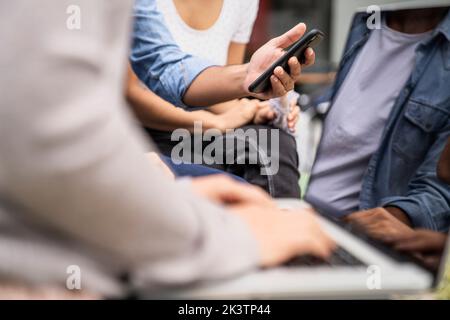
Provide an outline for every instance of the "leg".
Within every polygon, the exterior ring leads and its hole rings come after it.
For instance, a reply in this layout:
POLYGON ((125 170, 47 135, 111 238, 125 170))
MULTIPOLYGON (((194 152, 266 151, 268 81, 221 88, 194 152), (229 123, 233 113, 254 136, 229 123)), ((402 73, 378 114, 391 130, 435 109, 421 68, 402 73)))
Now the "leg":
MULTIPOLYGON (((242 178, 248 182, 264 189, 274 198, 300 198, 299 175, 298 169, 299 162, 295 138, 281 130, 269 126, 259 125, 249 125, 237 130, 233 134, 229 134, 219 137, 213 142, 204 143, 200 149, 202 153, 206 148, 216 144, 215 149, 222 153, 216 157, 222 160, 209 165, 202 162, 204 166, 223 171, 242 178)), ((162 154, 170 158, 172 150, 178 143, 170 141, 170 132, 163 135, 152 135, 162 154)), ((194 137, 192 137, 190 148, 190 162, 194 163, 194 137)), ((200 158, 204 161, 203 153, 200 158)))
POLYGON ((213 175, 224 174, 229 176, 238 182, 247 183, 244 179, 229 173, 216 169, 204 166, 203 165, 189 164, 181 163, 183 164, 175 164, 170 157, 167 157, 162 155, 161 160, 165 162, 171 169, 177 177, 201 177, 213 175))
POLYGON ((235 165, 226 165, 227 171, 235 174, 241 176, 249 182, 259 186, 266 190, 274 198, 300 198, 300 189, 299 184, 300 174, 298 170, 299 162, 295 138, 283 131, 268 126, 258 125, 250 125, 242 128, 245 132, 244 137, 252 140, 252 135, 247 132, 257 132, 257 139, 249 142, 250 146, 247 145, 245 151, 237 149, 237 157, 241 157, 244 153, 247 161, 245 166, 235 165), (252 155, 256 150, 259 159, 258 160, 258 166, 250 164, 248 157, 252 155), (257 145, 257 150, 255 148, 250 145, 257 145))

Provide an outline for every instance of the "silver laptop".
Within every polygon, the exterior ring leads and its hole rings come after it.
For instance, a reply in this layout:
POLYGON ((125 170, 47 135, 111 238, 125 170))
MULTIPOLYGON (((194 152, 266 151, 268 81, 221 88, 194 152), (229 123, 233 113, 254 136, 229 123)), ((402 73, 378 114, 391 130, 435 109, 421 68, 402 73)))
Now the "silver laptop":
MULTIPOLYGON (((322 225, 329 234, 338 244, 338 250, 327 263, 311 257, 305 256, 297 258, 278 268, 257 271, 234 279, 214 282, 200 283, 188 288, 175 288, 170 291, 158 292, 157 296, 150 295, 146 298, 193 299, 361 299, 388 298, 394 294, 412 294, 425 292, 433 288, 435 284, 440 282, 445 270, 445 263, 450 257, 448 251, 442 259, 441 273, 435 275, 408 258, 392 251, 370 240, 344 225, 335 218, 337 212, 325 204, 318 202, 312 205, 320 214, 319 218, 322 225)), ((309 207, 311 205, 295 200, 283 200, 278 202, 281 208, 289 209, 309 207)))

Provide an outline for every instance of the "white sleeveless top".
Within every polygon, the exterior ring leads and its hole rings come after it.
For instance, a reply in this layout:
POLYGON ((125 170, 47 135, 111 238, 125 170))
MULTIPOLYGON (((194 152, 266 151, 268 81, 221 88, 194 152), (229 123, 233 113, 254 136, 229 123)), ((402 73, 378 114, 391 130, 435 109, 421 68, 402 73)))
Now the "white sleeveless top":
POLYGON ((157 0, 158 9, 163 13, 167 25, 178 45, 186 52, 208 60, 217 65, 227 65, 229 47, 231 42, 241 43, 245 44, 249 42, 258 10, 259 0, 224 0, 223 6, 220 16, 213 26, 206 30, 197 30, 187 25, 179 14, 173 0, 157 0))

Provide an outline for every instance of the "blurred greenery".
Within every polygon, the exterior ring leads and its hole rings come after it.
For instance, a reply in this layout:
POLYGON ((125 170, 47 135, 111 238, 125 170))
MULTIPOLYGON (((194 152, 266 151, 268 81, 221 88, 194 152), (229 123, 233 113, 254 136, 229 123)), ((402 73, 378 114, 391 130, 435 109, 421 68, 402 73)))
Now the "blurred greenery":
POLYGON ((450 257, 447 263, 445 274, 441 283, 439 287, 439 289, 437 293, 437 299, 444 300, 450 300, 450 257))
POLYGON ((301 191, 301 199, 303 199, 305 197, 307 188, 308 187, 310 178, 310 174, 306 172, 299 172, 301 173, 301 177, 299 182, 301 191))

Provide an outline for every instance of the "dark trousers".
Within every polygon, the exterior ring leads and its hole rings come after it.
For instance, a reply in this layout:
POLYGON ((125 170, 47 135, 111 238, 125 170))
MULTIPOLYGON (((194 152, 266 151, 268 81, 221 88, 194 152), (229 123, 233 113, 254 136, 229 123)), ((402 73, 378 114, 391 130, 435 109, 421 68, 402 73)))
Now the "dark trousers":
POLYGON ((189 141, 183 151, 189 150, 189 154, 183 154, 182 158, 178 159, 181 142, 171 140, 172 134, 153 130, 147 131, 163 155, 182 162, 199 164, 225 172, 243 178, 248 182, 264 189, 274 198, 300 198, 299 180, 301 175, 298 170, 299 162, 295 138, 281 130, 276 129, 269 126, 255 125, 248 125, 233 133, 212 137, 210 141, 205 141, 198 136, 189 137, 189 141), (215 160, 219 159, 222 161, 213 161, 205 154, 213 156, 215 160), (174 156, 174 150, 178 150, 174 156))

